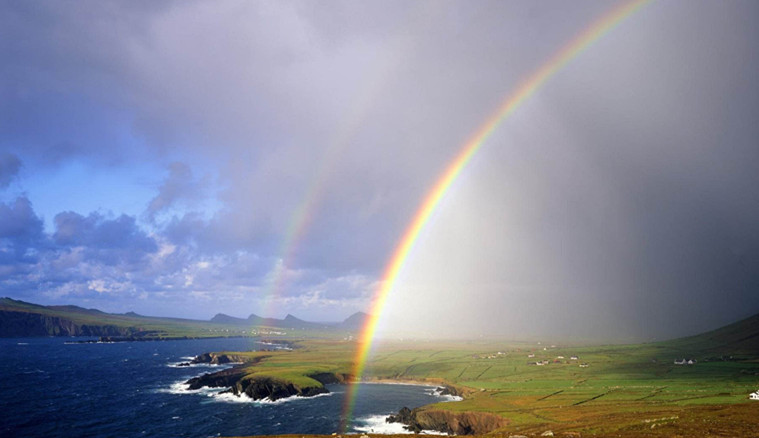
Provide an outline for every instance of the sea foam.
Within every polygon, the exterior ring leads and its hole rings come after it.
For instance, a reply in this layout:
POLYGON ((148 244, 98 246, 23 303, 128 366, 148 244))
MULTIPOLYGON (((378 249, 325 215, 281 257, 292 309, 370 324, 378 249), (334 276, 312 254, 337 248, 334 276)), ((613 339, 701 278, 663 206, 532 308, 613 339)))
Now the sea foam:
POLYGON ((438 387, 425 390, 425 393, 442 399, 442 402, 449 402, 462 401, 463 397, 447 394, 442 394, 442 388, 438 387))
MULTIPOLYGON (((357 418, 354 422, 353 427, 356 431, 363 433, 384 434, 411 434, 414 432, 405 429, 403 423, 390 423, 386 421, 387 415, 375 415, 357 418)), ((418 433, 421 434, 426 434, 439 435, 442 433, 431 430, 423 430, 418 433)))
POLYGON ((403 423, 390 423, 386 422, 387 415, 373 415, 371 416, 358 418, 354 420, 353 429, 359 432, 381 434, 411 434, 414 432, 405 429, 403 423))
POLYGON ((267 398, 263 399, 255 400, 244 394, 238 396, 231 393, 217 393, 211 395, 216 401, 234 403, 250 403, 266 405, 277 405, 295 401, 311 399, 334 395, 330 392, 307 397, 299 396, 292 396, 278 399, 273 401, 267 398))

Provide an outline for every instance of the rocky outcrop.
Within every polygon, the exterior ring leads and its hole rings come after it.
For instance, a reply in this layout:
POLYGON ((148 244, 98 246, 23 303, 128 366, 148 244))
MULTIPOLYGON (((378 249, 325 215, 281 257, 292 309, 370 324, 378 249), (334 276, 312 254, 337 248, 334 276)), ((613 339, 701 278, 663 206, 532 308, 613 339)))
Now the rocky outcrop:
POLYGON ((319 384, 304 386, 300 386, 287 381, 266 376, 248 376, 238 380, 229 391, 238 396, 244 394, 254 400, 258 400, 267 399, 273 401, 284 398, 294 396, 308 397, 330 392, 323 385, 319 384))
MULTIPOLYGON (((322 373, 306 376, 314 380, 313 385, 298 385, 292 382, 266 375, 251 375, 247 366, 243 366, 224 370, 215 373, 205 374, 187 381, 190 390, 196 390, 205 387, 218 388, 227 387, 229 392, 239 396, 244 395, 254 400, 268 399, 272 401, 293 396, 308 397, 330 392, 322 385, 337 383, 343 383, 350 380, 350 376, 344 374, 322 373)), ((192 363, 212 363, 221 364, 246 359, 232 355, 215 353, 205 353, 195 358, 192 363)), ((264 358, 260 356, 255 359, 256 363, 264 358)), ((252 362, 248 359, 248 366, 252 362)))
POLYGON ((436 389, 437 394, 442 396, 446 396, 465 397, 466 392, 458 388, 453 386, 445 385, 446 386, 441 386, 436 389))
POLYGON ((188 389, 192 390, 196 390, 204 387, 217 388, 225 387, 230 388, 233 386, 244 377, 246 373, 243 369, 237 368, 232 368, 213 373, 209 373, 190 379, 185 383, 189 385, 188 389))
POLYGON ((79 324, 64 318, 37 313, 0 310, 0 337, 52 336, 129 336, 138 332, 138 328, 110 325, 101 325, 79 324))
POLYGON ((486 434, 508 425, 507 420, 495 414, 476 412, 458 412, 436 409, 419 408, 411 410, 405 406, 399 411, 398 415, 387 417, 386 422, 399 422, 406 425, 406 429, 418 433, 424 430, 432 430, 449 434, 463 435, 486 434))
MULTIPOLYGON (((231 354, 219 353, 205 353, 195 357, 190 363, 195 364, 205 363, 217 365, 226 364, 236 362, 244 362, 249 359, 243 356, 231 354)), ((260 357, 255 359, 255 363, 259 361, 264 357, 260 357)))

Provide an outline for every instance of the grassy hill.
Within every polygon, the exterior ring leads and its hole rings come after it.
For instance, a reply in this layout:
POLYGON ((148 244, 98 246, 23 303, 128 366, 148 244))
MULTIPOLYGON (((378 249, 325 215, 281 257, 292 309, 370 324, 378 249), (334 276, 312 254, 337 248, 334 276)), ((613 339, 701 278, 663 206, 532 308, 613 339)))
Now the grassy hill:
POLYGON ((759 314, 753 316, 706 333, 662 343, 684 351, 692 351, 702 354, 709 353, 713 355, 752 355, 759 351, 759 314))

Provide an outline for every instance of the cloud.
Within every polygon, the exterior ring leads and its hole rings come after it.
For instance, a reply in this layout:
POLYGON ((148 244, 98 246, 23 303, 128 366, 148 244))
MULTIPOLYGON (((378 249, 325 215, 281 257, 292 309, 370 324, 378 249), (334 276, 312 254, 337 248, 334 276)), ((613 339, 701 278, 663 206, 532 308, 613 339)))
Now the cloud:
POLYGON ((0 243, 2 252, 8 254, 12 254, 22 262, 28 260, 31 256, 27 254, 27 250, 32 249, 41 244, 43 239, 43 225, 42 221, 34 212, 31 203, 27 198, 22 196, 17 198, 14 202, 8 204, 0 203, 0 243))
POLYGON ((104 249, 135 250, 142 252, 154 252, 158 249, 155 241, 136 225, 136 218, 122 215, 114 219, 108 219, 98 213, 91 213, 86 217, 74 212, 63 212, 55 216, 56 231, 53 236, 56 243, 63 246, 86 246, 92 248, 104 249))
MULTIPOLYGON (((56 210, 53 233, 43 232, 30 205, 5 204, 1 209, 8 260, 22 253, 35 263, 5 266, 16 290, 40 288, 62 297, 110 298, 121 307, 137 296, 157 310, 201 312, 208 307, 192 297, 216 297, 221 311, 255 308, 265 300, 267 281, 281 265, 287 286, 280 304, 307 312, 309 306, 341 312, 362 307, 415 211, 449 161, 513 89, 609 6, 594 2, 555 2, 537 7, 531 2, 332 2, 322 6, 300 1, 268 3, 233 1, 210 5, 201 2, 38 4, 3 2, 0 23, 12 44, 1 47, 0 113, 0 147, 39 177, 76 161, 123 171, 111 182, 116 197, 134 183, 156 189, 125 215, 106 204, 74 213, 75 207, 56 210), (163 181, 129 173, 147 162, 150 169, 169 169, 163 181)), ((533 330, 539 314, 546 332, 657 333, 672 333, 726 321, 759 305, 750 291, 757 285, 756 169, 757 104, 755 4, 683 4, 651 3, 583 51, 496 130, 448 194, 418 243, 394 295, 408 313, 401 321, 425 330, 516 333, 533 330), (414 318, 420 307, 436 317, 414 318)), ((0 160, 0 187, 6 187, 19 171, 4 160, 0 160)))
POLYGON ((8 187, 12 181, 17 175, 21 167, 21 162, 17 156, 10 153, 0 153, 0 189, 3 188, 8 187))
POLYGON ((157 215, 165 211, 180 202, 185 201, 199 200, 204 196, 203 191, 209 182, 195 179, 191 169, 187 164, 179 162, 174 162, 169 165, 169 175, 159 188, 159 193, 150 202, 147 208, 147 213, 148 217, 151 222, 155 221, 157 215))

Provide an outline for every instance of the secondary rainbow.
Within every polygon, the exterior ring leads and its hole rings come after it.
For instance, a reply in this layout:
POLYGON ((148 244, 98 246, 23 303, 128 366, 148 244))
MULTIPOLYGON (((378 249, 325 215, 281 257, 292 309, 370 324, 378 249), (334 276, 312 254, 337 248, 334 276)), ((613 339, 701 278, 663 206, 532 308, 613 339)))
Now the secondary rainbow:
MULTIPOLYGON (((316 216, 328 189, 329 180, 339 160, 354 143, 359 136, 363 127, 373 108, 373 104, 384 90, 384 85, 396 67, 403 64, 403 59, 413 56, 413 48, 407 45, 401 45, 401 40, 390 43, 391 48, 384 56, 380 55, 372 57, 372 65, 367 66, 367 73, 361 86, 357 89, 346 118, 339 124, 340 128, 331 140, 325 153, 323 153, 318 167, 310 179, 300 202, 293 211, 277 252, 278 257, 262 292, 262 316, 272 316, 288 284, 288 274, 293 268, 300 248, 310 226, 316 216)), ((414 8, 399 24, 398 34, 403 35, 416 24, 413 18, 419 15, 414 8)))
MULTIPOLYGON (((596 20, 560 50, 522 83, 514 92, 507 96, 499 108, 475 133, 464 145, 456 157, 448 166, 426 197, 410 223, 385 269, 380 286, 374 297, 369 317, 361 331, 351 373, 357 382, 362 378, 380 317, 384 309, 388 297, 400 273, 420 234, 445 194, 471 159, 500 124, 512 114, 550 78, 592 44, 651 0, 634 0, 619 5, 596 20)), ((354 384, 348 388, 343 410, 342 423, 343 431, 347 430, 350 423, 358 386, 354 384)))

